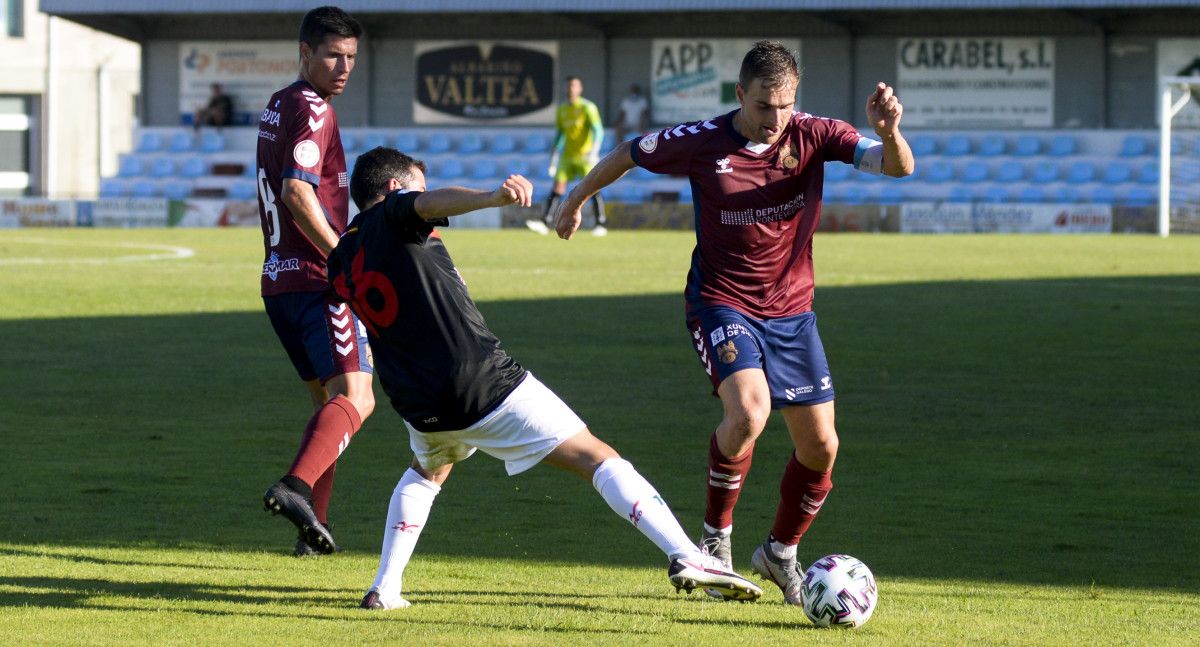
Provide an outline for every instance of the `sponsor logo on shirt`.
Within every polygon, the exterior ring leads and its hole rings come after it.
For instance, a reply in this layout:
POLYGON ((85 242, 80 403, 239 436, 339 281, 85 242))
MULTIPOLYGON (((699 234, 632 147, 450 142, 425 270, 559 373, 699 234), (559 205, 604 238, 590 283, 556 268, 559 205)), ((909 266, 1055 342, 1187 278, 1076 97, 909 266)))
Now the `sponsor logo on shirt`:
POLYGON ((349 186, 349 180, 347 172, 338 172, 338 186, 343 188, 349 186))
POLYGON ((827 375, 821 379, 821 390, 827 390, 833 387, 832 386, 831 377, 827 375))
POLYGON ((724 340, 725 336, 723 328, 718 328, 712 332, 710 336, 711 342, 714 347, 724 340))
POLYGON ((639 142, 639 149, 648 154, 653 153, 656 149, 658 144, 659 134, 658 132, 653 132, 641 138, 639 142))
POLYGON ((320 158, 320 150, 318 145, 312 140, 303 140, 296 145, 293 151, 293 157, 297 164, 305 168, 310 168, 316 165, 320 158))
POLYGON ((269 124, 278 127, 281 119, 280 113, 267 107, 260 117, 260 122, 269 124))
POLYGON ((279 273, 287 271, 300 270, 299 259, 294 258, 288 259, 280 259, 276 252, 272 252, 268 260, 264 263, 262 274, 267 276, 273 281, 277 280, 279 273))
POLYGON ((716 172, 717 174, 728 173, 732 173, 733 169, 731 166, 731 160, 727 157, 720 159, 716 161, 717 167, 716 172))
POLYGON ((794 198, 783 204, 762 208, 731 211, 722 209, 720 213, 720 223, 727 225, 746 225, 779 221, 789 219, 806 206, 805 194, 801 193, 794 198))

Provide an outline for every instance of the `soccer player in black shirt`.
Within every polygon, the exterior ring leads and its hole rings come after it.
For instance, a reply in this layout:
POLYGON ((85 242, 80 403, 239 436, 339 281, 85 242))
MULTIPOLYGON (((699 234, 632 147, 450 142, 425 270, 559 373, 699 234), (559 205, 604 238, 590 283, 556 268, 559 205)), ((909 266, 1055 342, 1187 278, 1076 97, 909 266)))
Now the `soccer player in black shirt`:
POLYGON ((435 500, 454 463, 468 458, 477 448, 504 461, 510 476, 543 462, 589 479, 612 509, 633 524, 669 557, 669 579, 676 588, 711 588, 731 599, 757 599, 762 590, 692 544, 655 488, 611 447, 591 434, 581 419, 533 375, 508 356, 474 304, 435 227, 448 217, 487 207, 531 204, 532 186, 526 178, 514 174, 492 193, 457 187, 425 191, 424 164, 396 150, 379 147, 358 157, 351 181, 351 195, 361 212, 350 224, 328 259, 329 280, 338 296, 348 303, 366 325, 381 385, 407 426, 415 459, 394 490, 388 512, 379 571, 361 606, 370 609, 392 609, 410 606, 401 596, 402 576, 435 500))

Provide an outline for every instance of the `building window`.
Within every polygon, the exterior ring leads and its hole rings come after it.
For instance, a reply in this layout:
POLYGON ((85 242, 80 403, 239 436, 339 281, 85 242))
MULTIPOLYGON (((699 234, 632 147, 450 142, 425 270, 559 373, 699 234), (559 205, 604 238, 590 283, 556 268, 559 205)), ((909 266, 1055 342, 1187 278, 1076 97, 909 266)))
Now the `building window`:
POLYGON ((19 38, 23 36, 23 8, 24 0, 0 0, 3 10, 2 14, 0 18, 3 22, 4 28, 4 34, 9 37, 19 38))

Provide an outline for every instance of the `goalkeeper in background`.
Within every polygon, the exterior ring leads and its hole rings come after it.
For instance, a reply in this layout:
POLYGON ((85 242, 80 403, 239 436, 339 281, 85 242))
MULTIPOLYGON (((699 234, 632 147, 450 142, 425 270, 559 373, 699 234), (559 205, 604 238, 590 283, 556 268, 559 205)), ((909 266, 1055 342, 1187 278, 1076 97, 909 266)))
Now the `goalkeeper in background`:
MULTIPOLYGON (((582 178, 597 164, 604 136, 603 125, 599 111, 594 103, 582 96, 583 86, 580 77, 568 76, 567 81, 567 101, 559 105, 556 111, 556 131, 554 145, 549 166, 549 175, 554 178, 555 183, 551 194, 548 198, 542 220, 526 220, 526 227, 545 236, 549 231, 550 217, 565 193, 568 182, 582 178)), ((602 236, 607 233, 603 201, 598 192, 590 201, 595 217, 594 235, 602 236)))

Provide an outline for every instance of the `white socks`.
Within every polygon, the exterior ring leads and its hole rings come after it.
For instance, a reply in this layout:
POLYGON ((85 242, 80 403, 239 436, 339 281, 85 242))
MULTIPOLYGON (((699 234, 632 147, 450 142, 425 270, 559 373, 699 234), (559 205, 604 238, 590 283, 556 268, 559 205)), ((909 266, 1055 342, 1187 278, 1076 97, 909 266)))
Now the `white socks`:
POLYGON ((612 458, 603 462, 594 473, 592 481, 595 488, 614 511, 633 523, 635 527, 672 559, 684 555, 694 555, 698 549, 689 539, 665 502, 650 483, 643 478, 629 462, 621 458, 612 458))
POLYGON ((409 561, 428 518, 433 502, 440 490, 439 486, 423 478, 420 474, 410 467, 401 478, 392 494, 384 534, 379 570, 371 589, 377 591, 385 605, 398 599, 401 593, 403 572, 409 561))

